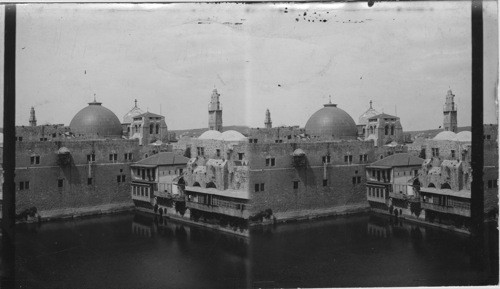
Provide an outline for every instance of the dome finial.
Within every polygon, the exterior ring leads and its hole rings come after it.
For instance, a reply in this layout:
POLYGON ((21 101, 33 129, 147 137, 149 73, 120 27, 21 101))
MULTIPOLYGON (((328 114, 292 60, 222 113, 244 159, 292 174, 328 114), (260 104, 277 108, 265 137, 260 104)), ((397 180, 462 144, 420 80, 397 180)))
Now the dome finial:
POLYGON ((329 95, 329 104, 333 103, 331 101, 331 95, 329 95))
POLYGON ((94 92, 94 102, 96 102, 96 94, 94 92))
POLYGON ((136 109, 137 107, 137 99, 134 100, 135 104, 136 109))
POLYGON ((370 100, 370 109, 372 109, 372 100, 370 100))

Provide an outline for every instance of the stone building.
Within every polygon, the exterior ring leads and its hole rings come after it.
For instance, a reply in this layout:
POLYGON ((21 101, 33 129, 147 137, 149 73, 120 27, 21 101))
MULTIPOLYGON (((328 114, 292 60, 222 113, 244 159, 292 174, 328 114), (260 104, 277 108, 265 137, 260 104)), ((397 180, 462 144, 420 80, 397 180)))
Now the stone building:
POLYGON ((163 116, 149 112, 148 112, 131 117, 133 122, 130 124, 130 131, 128 137, 131 139, 138 139, 140 145, 146 145, 157 141, 164 142, 169 142, 169 137, 168 130, 163 116))
POLYGON ((208 120, 209 126, 209 130, 215 130, 221 132, 222 132, 223 127, 222 116, 222 107, 219 100, 220 95, 217 91, 217 89, 214 89, 212 93, 211 100, 208 106, 209 119, 208 120))
POLYGON ((380 114, 379 113, 379 112, 375 110, 372 106, 372 102, 370 99, 370 107, 359 117, 357 127, 358 133, 358 137, 362 139, 364 139, 366 134, 366 127, 368 124, 369 117, 370 118, 380 114))
POLYGON ((448 90, 446 97, 446 100, 443 109, 444 118, 443 123, 443 127, 445 131, 450 131, 456 133, 457 133, 457 108, 455 103, 454 100, 455 95, 453 94, 451 90, 448 90))
POLYGON ((124 115, 122 121, 122 125, 123 135, 129 137, 131 136, 131 133, 133 129, 132 126, 133 118, 140 115, 144 113, 137 105, 137 99, 135 99, 134 102, 134 107, 128 112, 124 115))
MULTIPOLYGON (((361 211, 369 208, 365 192, 365 167, 374 160, 374 143, 357 140, 357 129, 353 119, 344 111, 331 103, 327 103, 324 107, 313 114, 307 122, 302 137, 293 137, 284 141, 270 137, 260 137, 257 142, 249 140, 248 149, 250 177, 249 187, 251 195, 252 212, 251 221, 256 223, 268 220, 284 221, 290 219, 299 219, 361 211)), ((253 139, 253 134, 248 137, 253 139)))
POLYGON ((35 216, 35 211, 42 219, 98 213, 132 208, 133 204, 130 198, 130 164, 137 160, 139 153, 139 145, 137 140, 128 140, 122 139, 122 127, 115 114, 94 100, 74 116, 68 128, 62 125, 47 125, 28 127, 16 127, 16 169, 15 173, 16 191, 16 212, 20 218, 25 219, 29 216, 35 216))
MULTIPOLYGON (((463 131, 457 134, 450 131, 443 131, 432 139, 426 141, 425 147, 426 160, 423 164, 419 178, 421 185, 420 191, 422 208, 425 212, 425 219, 428 223, 464 231, 469 231, 472 172, 471 165, 471 133, 463 131)), ((485 141, 484 156, 484 192, 484 212, 487 217, 495 218, 498 213, 498 152, 496 140, 485 141)))
POLYGON ((365 128, 365 140, 373 140, 376 147, 381 147, 384 145, 392 143, 403 143, 403 130, 400 121, 399 117, 386 114, 382 113, 368 118, 368 123, 365 128))
POLYGON ((149 212, 157 212, 161 215, 175 215, 184 216, 184 211, 180 208, 185 207, 185 203, 183 189, 183 183, 179 184, 179 179, 183 174, 189 159, 183 156, 175 154, 171 152, 161 152, 141 160, 131 165, 131 189, 130 194, 136 208, 143 209, 149 212), (177 202, 182 203, 178 206, 177 202), (181 188, 177 188, 180 184, 181 188))
POLYGON ((265 128, 268 129, 272 128, 271 114, 270 113, 269 109, 266 110, 265 121, 265 128))
POLYGON ((241 133, 232 130, 221 133, 215 130, 210 130, 205 132, 198 138, 191 139, 189 144, 190 150, 190 159, 185 170, 181 181, 185 184, 186 206, 193 221, 216 225, 222 230, 237 231, 243 234, 248 234, 247 223, 250 213, 250 202, 248 186, 249 182, 247 140, 241 133))
POLYGON ((405 153, 398 153, 386 157, 372 163, 367 167, 366 174, 367 181, 366 186, 366 195, 371 207, 374 211, 391 214, 398 216, 411 216, 417 218, 421 216, 420 210, 418 209, 420 201, 418 191, 420 185, 418 181, 418 176, 424 160, 411 154, 405 153))

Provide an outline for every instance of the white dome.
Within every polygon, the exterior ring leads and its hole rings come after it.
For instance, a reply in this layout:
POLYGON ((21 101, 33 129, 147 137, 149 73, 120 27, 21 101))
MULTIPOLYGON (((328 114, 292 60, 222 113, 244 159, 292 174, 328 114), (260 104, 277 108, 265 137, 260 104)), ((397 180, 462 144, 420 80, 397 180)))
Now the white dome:
POLYGON ((454 132, 450 131, 442 131, 433 138, 435 140, 455 140, 455 138, 456 134, 454 132))
POLYGON ((220 140, 223 134, 218 131, 214 130, 209 130, 207 131, 206 131, 199 136, 198 139, 211 139, 220 140))
POLYGON ((470 142, 472 138, 471 136, 471 132, 469 131, 463 131, 458 133, 457 133, 454 140, 462 142, 470 142))
POLYGON ((224 131, 221 136, 221 139, 225 141, 239 141, 246 140, 246 137, 242 134, 241 133, 234 130, 227 130, 229 131, 224 131))

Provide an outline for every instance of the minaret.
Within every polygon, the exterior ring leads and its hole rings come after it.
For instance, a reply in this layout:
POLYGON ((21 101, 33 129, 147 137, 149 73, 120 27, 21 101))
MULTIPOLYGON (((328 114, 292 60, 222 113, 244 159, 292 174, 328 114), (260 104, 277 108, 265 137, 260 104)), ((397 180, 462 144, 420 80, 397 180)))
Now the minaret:
POLYGON ((219 99, 220 94, 216 91, 218 90, 214 88, 208 108, 209 116, 209 129, 212 130, 216 130, 220 132, 222 132, 222 108, 220 104, 219 99))
POLYGON ((271 117, 269 109, 266 110, 265 121, 265 128, 270 128, 268 129, 272 128, 272 124, 271 117))
POLYGON ((29 122, 30 126, 35 127, 33 126, 37 126, 37 122, 35 114, 35 110, 34 107, 31 107, 30 114, 29 122))
POLYGON ((450 89, 448 92, 446 96, 446 101, 443 109, 444 119, 443 126, 445 131, 451 131, 456 133, 457 131, 457 108, 455 104, 454 99, 455 96, 450 89))

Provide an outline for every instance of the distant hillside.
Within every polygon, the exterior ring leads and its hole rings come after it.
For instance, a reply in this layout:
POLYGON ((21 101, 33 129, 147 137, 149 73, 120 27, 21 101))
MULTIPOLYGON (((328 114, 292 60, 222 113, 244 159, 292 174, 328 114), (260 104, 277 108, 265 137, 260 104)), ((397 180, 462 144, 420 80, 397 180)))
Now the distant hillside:
MULTIPOLYGON (((197 137, 201 135, 204 132, 208 130, 208 128, 197 128, 199 129, 194 129, 176 130, 172 130, 170 131, 175 133, 177 137, 184 136, 193 137, 197 137)), ((234 130, 239 132, 246 136, 247 136, 249 131, 249 127, 245 126, 224 126, 222 131, 234 130)))
MULTIPOLYGON (((430 130, 412 131, 410 131, 405 132, 403 133, 411 136, 411 139, 415 139, 415 137, 431 138, 435 137, 438 133, 442 132, 444 129, 434 129, 430 130)), ((457 132, 466 131, 471 131, 471 126, 467 126, 465 127, 459 127, 457 128, 457 132)))

